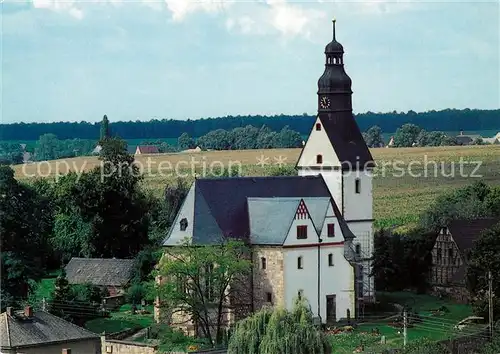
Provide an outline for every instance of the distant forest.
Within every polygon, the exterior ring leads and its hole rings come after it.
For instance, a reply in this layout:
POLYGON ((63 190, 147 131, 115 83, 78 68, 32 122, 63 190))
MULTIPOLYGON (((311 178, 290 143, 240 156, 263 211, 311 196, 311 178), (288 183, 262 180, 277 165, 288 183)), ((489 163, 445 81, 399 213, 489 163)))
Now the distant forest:
MULTIPOLYGON (((194 137, 199 137, 218 129, 228 130, 249 125, 256 127, 266 126, 276 132, 286 126, 302 135, 308 135, 316 116, 304 115, 250 116, 231 116, 216 118, 205 118, 194 120, 153 119, 149 121, 114 121, 114 117, 110 117, 112 134, 125 139, 144 139, 177 138, 185 132, 194 137)), ((394 132, 405 123, 412 123, 428 131, 474 131, 500 129, 500 110, 452 109, 448 109, 440 111, 431 111, 418 113, 413 111, 406 112, 378 113, 370 112, 354 115, 362 132, 375 125, 380 127, 383 132, 390 133, 394 132)), ((37 140, 41 135, 49 133, 55 134, 59 139, 95 139, 99 138, 100 122, 91 123, 87 122, 56 122, 52 123, 24 123, 0 124, 0 140, 37 140)))

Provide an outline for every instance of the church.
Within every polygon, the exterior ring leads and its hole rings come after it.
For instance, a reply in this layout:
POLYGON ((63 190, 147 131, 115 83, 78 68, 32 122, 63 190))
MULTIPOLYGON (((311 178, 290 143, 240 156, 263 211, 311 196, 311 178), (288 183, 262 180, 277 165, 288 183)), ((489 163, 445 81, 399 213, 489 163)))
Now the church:
POLYGON ((334 20, 332 41, 325 46, 325 69, 318 81, 317 104, 317 117, 296 165, 297 176, 209 178, 198 178, 192 185, 163 243, 164 247, 176 246, 187 237, 194 245, 215 245, 228 237, 243 240, 251 246, 253 270, 249 280, 251 308, 255 311, 267 305, 291 308, 296 297, 303 296, 309 303, 314 316, 322 323, 330 323, 361 316, 364 303, 374 301, 374 283, 370 276, 371 268, 370 259, 373 251, 372 174, 375 163, 353 116, 351 81, 344 68, 344 48, 336 39, 334 20))

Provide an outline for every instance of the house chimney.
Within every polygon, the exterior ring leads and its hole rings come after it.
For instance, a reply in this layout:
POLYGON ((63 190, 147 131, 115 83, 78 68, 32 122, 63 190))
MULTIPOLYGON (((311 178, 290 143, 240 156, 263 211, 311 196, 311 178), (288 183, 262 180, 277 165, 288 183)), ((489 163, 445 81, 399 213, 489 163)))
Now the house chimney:
POLYGON ((65 349, 62 349, 62 353, 60 354, 71 354, 71 349, 67 348, 63 348, 65 349))
POLYGON ((33 310, 31 306, 26 306, 24 310, 24 315, 29 318, 33 316, 33 310))
POLYGON ((7 315, 12 317, 13 315, 13 311, 12 307, 7 307, 6 310, 7 315))
POLYGON ((461 130, 460 133, 461 136, 463 136, 463 130, 461 130))

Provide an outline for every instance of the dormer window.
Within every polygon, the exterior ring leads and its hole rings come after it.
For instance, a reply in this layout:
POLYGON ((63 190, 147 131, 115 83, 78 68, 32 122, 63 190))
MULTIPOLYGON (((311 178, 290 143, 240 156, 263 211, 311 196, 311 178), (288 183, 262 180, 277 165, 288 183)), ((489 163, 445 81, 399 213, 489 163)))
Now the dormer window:
POLYGON ((316 131, 321 131, 321 124, 320 123, 316 123, 315 128, 316 126, 316 131))
POLYGON ((316 163, 318 164, 322 164, 323 162, 323 160, 322 155, 317 155, 316 158, 316 163))
POLYGON ((188 223, 187 219, 185 218, 184 218, 180 220, 180 229, 181 231, 185 231, 187 229, 188 223))

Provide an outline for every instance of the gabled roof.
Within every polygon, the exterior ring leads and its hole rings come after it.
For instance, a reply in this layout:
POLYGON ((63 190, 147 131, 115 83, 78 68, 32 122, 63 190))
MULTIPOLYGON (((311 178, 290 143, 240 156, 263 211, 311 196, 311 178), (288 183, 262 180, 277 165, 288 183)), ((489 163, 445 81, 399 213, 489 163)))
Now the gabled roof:
MULTIPOLYGON (((195 179, 195 189, 194 214, 192 244, 211 244, 219 242, 228 237, 250 241, 250 234, 249 211, 247 198, 302 198, 321 197, 331 199, 335 215, 338 219, 344 238, 355 238, 347 226, 322 177, 318 175, 305 177, 299 176, 247 177, 237 177, 206 179, 195 179)), ((168 241, 171 230, 164 241, 165 246, 171 245, 168 241)))
POLYGON ((66 342, 82 340, 91 340, 89 339, 99 340, 100 336, 58 317, 43 311, 34 311, 32 317, 25 317, 23 312, 13 312, 11 317, 6 311, 0 315, 0 344, 3 349, 24 347, 29 346, 46 345, 55 342, 66 342))
POLYGON ((320 114, 319 117, 322 124, 337 155, 337 156, 343 167, 356 167, 358 163, 360 167, 375 167, 375 163, 370 151, 351 112, 348 116, 331 117, 329 114, 320 114))
POLYGON ((312 197, 308 198, 286 197, 277 197, 275 198, 248 198, 248 216, 250 224, 250 243, 255 244, 264 245, 262 244, 282 245, 286 238, 291 225, 295 217, 298 207, 303 199, 317 233, 320 234, 330 202, 330 198, 326 197, 312 197))
POLYGON ((140 145, 136 147, 138 149, 140 153, 145 154, 159 153, 158 147, 153 145, 140 145))
POLYGON ((73 257, 65 268, 67 280, 68 280, 70 284, 81 284, 90 283, 99 286, 123 286, 127 284, 131 277, 135 262, 133 259, 115 259, 87 258, 79 258, 73 257))
POLYGON ((452 236, 454 241, 459 249, 462 253, 466 252, 472 248, 474 241, 478 239, 481 233, 485 230, 490 228, 497 223, 500 222, 500 218, 483 218, 485 219, 465 220, 454 220, 449 223, 448 229, 452 236))

